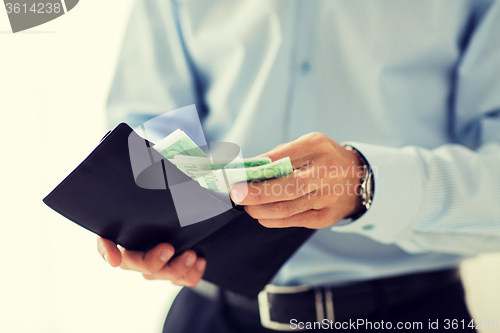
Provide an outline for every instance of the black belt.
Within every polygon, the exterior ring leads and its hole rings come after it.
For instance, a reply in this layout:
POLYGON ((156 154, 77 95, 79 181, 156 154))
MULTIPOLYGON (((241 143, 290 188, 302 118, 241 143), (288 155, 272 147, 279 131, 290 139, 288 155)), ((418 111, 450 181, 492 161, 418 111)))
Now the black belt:
POLYGON ((438 290, 460 281, 458 269, 449 269, 445 270, 400 276, 367 281, 341 287, 311 287, 307 286, 283 287, 269 285, 259 294, 258 299, 250 299, 228 291, 220 292, 226 304, 230 307, 260 316, 262 325, 270 329, 291 331, 290 323, 293 318, 298 322, 321 322, 325 319, 335 322, 358 318, 376 313, 382 308, 397 306, 438 290))

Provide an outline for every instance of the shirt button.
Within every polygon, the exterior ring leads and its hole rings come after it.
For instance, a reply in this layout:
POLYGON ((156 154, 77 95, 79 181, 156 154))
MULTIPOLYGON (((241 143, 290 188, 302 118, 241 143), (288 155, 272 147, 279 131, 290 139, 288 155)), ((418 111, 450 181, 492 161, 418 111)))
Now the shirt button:
POLYGON ((366 225, 361 228, 366 231, 372 230, 374 227, 374 225, 370 224, 366 225))
POLYGON ((300 65, 300 70, 302 74, 306 74, 310 72, 311 68, 311 65, 309 61, 303 61, 300 65))

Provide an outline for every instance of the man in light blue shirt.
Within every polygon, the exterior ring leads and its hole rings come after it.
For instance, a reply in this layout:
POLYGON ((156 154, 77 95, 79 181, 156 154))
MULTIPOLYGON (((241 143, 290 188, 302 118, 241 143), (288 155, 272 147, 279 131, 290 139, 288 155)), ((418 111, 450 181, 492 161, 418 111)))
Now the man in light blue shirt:
MULTIPOLYGON (((308 182, 341 183, 346 190, 342 194, 286 195, 257 195, 253 191, 245 198, 232 197, 243 204, 248 213, 266 227, 302 226, 319 229, 278 272, 272 283, 279 286, 300 285, 342 287, 358 282, 384 281, 392 277, 456 268, 464 258, 484 252, 500 250, 500 58, 500 1, 474 0, 371 1, 351 0, 284 1, 252 0, 224 1, 210 0, 139 0, 133 9, 108 104, 109 125, 124 121, 134 127, 162 113, 195 103, 201 117, 207 141, 224 141, 238 143, 245 157, 266 153, 273 159, 289 155, 296 168, 315 160, 315 167, 300 168, 294 173, 316 170, 320 165, 343 168, 362 165, 364 161, 372 167, 375 187, 372 205, 367 211, 357 195, 347 195, 347 181, 355 185, 361 181, 359 176, 331 177, 325 174, 306 178, 308 182), (344 143, 353 146, 359 153, 344 149, 344 143), (292 142, 272 151, 274 147, 287 142, 292 142), (352 222, 345 218, 361 215, 352 222)), ((190 287, 198 283, 206 264, 191 251, 181 258, 190 264, 181 274, 166 270, 179 263, 164 264, 174 250, 163 244, 145 256, 152 264, 122 253, 102 238, 99 242, 101 252, 112 265, 140 271, 148 278, 164 278, 190 287), (160 261, 162 250, 172 251, 160 261)), ((179 117, 157 131, 165 136, 188 120, 179 117)), ((272 181, 283 186, 296 181, 296 177, 272 181)))

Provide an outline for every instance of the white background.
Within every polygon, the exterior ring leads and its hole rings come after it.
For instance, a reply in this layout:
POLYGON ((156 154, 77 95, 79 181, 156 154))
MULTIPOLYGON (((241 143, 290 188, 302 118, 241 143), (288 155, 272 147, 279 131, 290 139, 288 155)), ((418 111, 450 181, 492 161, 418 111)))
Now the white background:
MULTIPOLYGON (((111 268, 97 253, 95 236, 48 209, 41 201, 95 146, 107 130, 104 120, 104 108, 128 16, 131 9, 132 0, 83 0, 67 14, 51 22, 24 32, 12 34, 5 11, 0 7, 0 102, 1 122, 0 133, 2 145, 0 206, 0 333, 72 333, 105 332, 138 333, 161 332, 164 317, 178 288, 165 281, 145 281, 140 274, 111 268)), ((477 319, 500 319, 500 254, 489 254, 467 262, 463 270, 471 310, 477 319)))

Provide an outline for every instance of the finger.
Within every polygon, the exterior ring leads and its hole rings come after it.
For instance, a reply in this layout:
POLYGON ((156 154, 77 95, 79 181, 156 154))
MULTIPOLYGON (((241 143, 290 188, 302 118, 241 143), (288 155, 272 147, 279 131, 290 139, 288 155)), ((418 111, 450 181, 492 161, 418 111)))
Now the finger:
POLYGON ((174 254, 174 249, 172 245, 167 243, 161 243, 149 251, 145 253, 144 258, 144 265, 147 272, 152 273, 156 273, 171 259, 174 254))
POLYGON ((128 250, 124 248, 120 248, 122 255, 122 261, 120 265, 121 268, 127 270, 132 270, 144 273, 150 274, 144 262, 145 258, 146 252, 138 251, 134 251, 128 250))
POLYGON ((318 191, 315 191, 294 200, 263 204, 261 205, 250 205, 244 206, 247 213, 255 219, 282 219, 313 209, 317 210, 325 207, 326 205, 321 198, 318 191))
POLYGON ((183 277, 172 278, 170 272, 166 273, 165 271, 154 274, 149 274, 143 273, 143 277, 148 280, 164 279, 168 279, 173 280, 172 282, 177 285, 192 287, 196 286, 202 278, 206 268, 206 260, 203 258, 198 258, 194 264, 187 271, 183 277))
POLYGON ((98 250, 102 257, 113 267, 117 267, 121 264, 122 258, 121 252, 120 252, 115 243, 107 239, 97 236, 97 242, 98 250))
POLYGON ((259 223, 265 227, 270 228, 300 227, 304 227, 308 228, 312 226, 316 229, 328 226, 332 224, 332 218, 329 214, 327 209, 322 209, 320 210, 311 210, 297 214, 287 218, 281 219, 258 219, 259 223))
POLYGON ((320 133, 309 133, 292 142, 281 145, 262 155, 269 157, 274 161, 286 157, 290 157, 292 165, 296 169, 308 164, 312 163, 319 152, 325 148, 331 146, 330 140, 324 135, 320 133))
POLYGON ((275 152, 280 148, 287 144, 288 143, 283 143, 279 145, 266 153, 256 156, 259 157, 271 157, 268 155, 274 155, 275 152))
POLYGON ((192 267, 187 273, 181 283, 185 286, 193 287, 197 285, 202 278, 206 268, 206 260, 203 258, 198 258, 195 263, 192 267))
POLYGON ((195 263, 197 259, 196 253, 192 250, 188 250, 176 258, 172 260, 159 271, 157 275, 162 277, 162 278, 171 280, 174 283, 178 283, 187 275, 188 271, 192 268, 195 263))
POLYGON ((239 183, 235 184, 231 190, 231 197, 234 202, 240 205, 258 205, 276 202, 293 200, 315 191, 323 192, 323 187, 330 186, 323 177, 314 177, 315 168, 309 169, 299 169, 286 176, 261 182, 239 183))
POLYGON ((307 143, 302 141, 297 141, 299 140, 287 143, 262 155, 269 157, 273 161, 275 161, 285 157, 290 157, 291 164, 294 168, 298 168, 304 165, 309 161, 313 159, 314 156, 311 151, 310 146, 308 147, 307 143))

